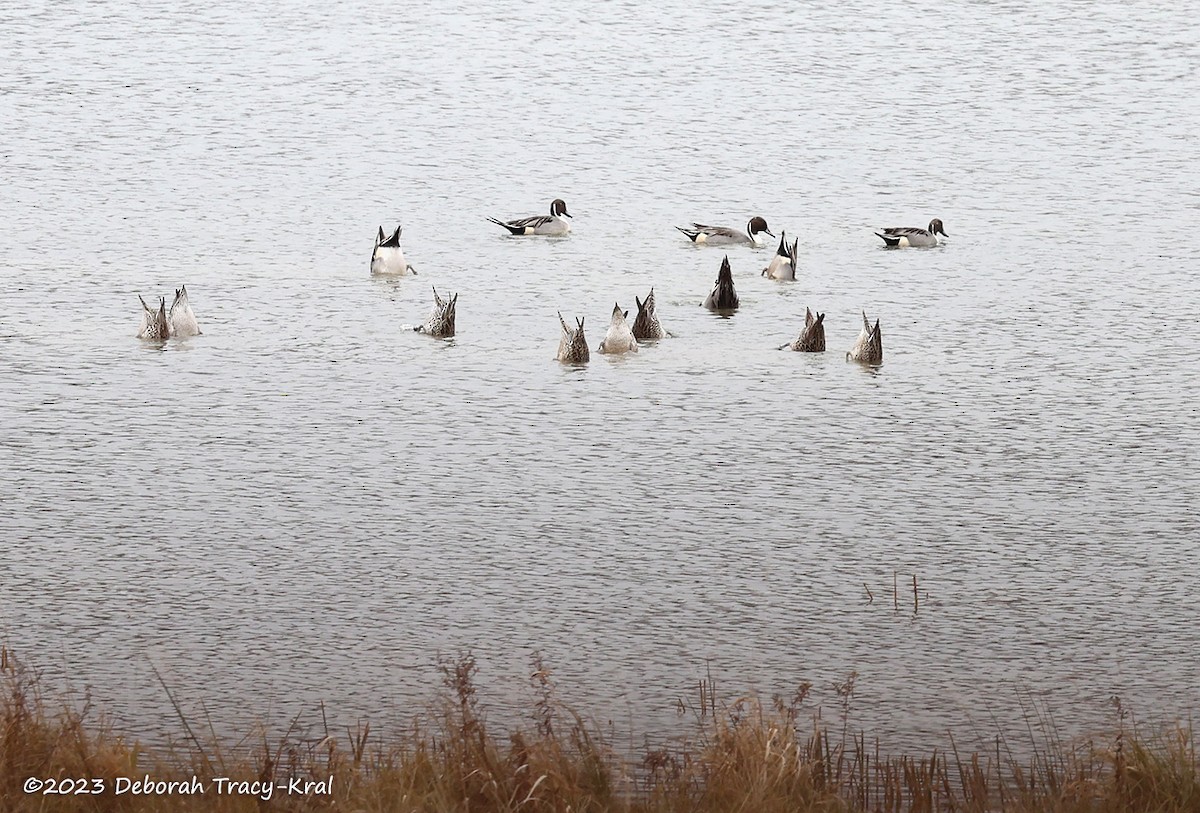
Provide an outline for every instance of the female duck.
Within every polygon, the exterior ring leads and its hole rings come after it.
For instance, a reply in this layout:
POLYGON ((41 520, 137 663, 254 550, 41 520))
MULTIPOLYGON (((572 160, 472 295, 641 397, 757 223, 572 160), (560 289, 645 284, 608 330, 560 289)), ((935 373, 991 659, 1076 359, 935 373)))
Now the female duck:
POLYGON ((657 318, 654 289, 653 287, 645 300, 640 300, 635 296, 638 312, 632 327, 633 336, 638 340, 655 340, 665 338, 669 335, 657 318))
POLYGON ((413 330, 440 338, 447 338, 455 336, 456 306, 458 294, 444 299, 440 297, 434 286, 433 291, 435 304, 429 317, 424 324, 413 330))
POLYGON ((874 366, 882 364, 883 356, 883 347, 879 319, 872 327, 863 311, 863 326, 855 344, 847 355, 847 360, 874 366))
POLYGON ((153 311, 139 294, 139 300, 143 308, 142 318, 137 335, 138 339, 145 339, 155 341, 164 341, 169 338, 171 334, 169 321, 166 309, 165 298, 160 297, 160 307, 153 311))
POLYGON ((604 339, 598 349, 600 353, 611 354, 622 354, 628 352, 638 352, 638 345, 633 332, 627 321, 628 311, 623 312, 618 304, 614 304, 609 328, 604 339))
POLYGON ((797 339, 784 347, 799 352, 824 352, 826 348, 825 335, 823 324, 825 313, 815 314, 810 309, 806 308, 806 315, 805 326, 797 339))
POLYGON ((739 300, 734 287, 731 269, 727 254, 723 260, 714 288, 706 298, 703 305, 710 310, 720 312, 731 312, 739 307, 739 300))
POLYGON ((577 327, 573 329, 568 327, 560 312, 559 316, 561 328, 560 342, 556 356, 556 360, 565 363, 577 364, 586 363, 590 360, 590 352, 584 334, 584 318, 576 318, 577 327))
POLYGON ((195 315, 190 306, 186 285, 175 291, 175 297, 169 309, 165 306, 165 298, 160 297, 160 305, 157 310, 151 309, 139 294, 139 300, 143 306, 142 318, 138 333, 138 338, 160 341, 164 341, 169 338, 183 338, 201 334, 195 315))
POLYGON ((172 336, 183 338, 201 334, 196 317, 190 305, 186 286, 182 286, 180 289, 176 289, 173 303, 167 314, 172 336))

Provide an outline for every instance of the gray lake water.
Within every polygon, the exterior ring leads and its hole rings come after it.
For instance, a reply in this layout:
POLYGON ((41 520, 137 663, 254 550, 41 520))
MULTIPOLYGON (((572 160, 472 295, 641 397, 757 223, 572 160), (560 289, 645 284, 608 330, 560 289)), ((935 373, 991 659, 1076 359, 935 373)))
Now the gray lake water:
POLYGON ((493 717, 512 720, 529 701, 530 653, 541 650, 568 702, 634 736, 678 731, 675 703, 709 672, 723 695, 789 693, 808 679, 827 718, 838 705, 831 684, 859 671, 851 721, 898 747, 1024 728, 1032 703, 1073 736, 1113 722, 1113 694, 1143 718, 1181 718, 1200 709, 1198 365, 1194 337, 1200 263, 1200 23, 1186 4, 909 2, 450 4, 162 2, 77 6, 18 0, 0 12, 0 229, 0 639, 147 738, 179 730, 155 667, 186 709, 231 732, 325 706, 338 720, 404 721, 437 692, 436 656, 473 650, 493 717), (801 239, 799 281, 779 284, 759 276, 775 247, 729 250, 743 308, 726 320, 699 308, 725 252, 692 246, 672 227, 693 220, 741 226, 754 213, 801 239), (595 355, 583 369, 557 364, 558 316, 585 316, 590 346, 598 346, 614 301, 629 309, 654 286, 669 338, 626 359, 595 355), (186 282, 204 335, 155 345, 136 340, 140 304, 186 282), (510 239, 485 219, 544 213, 554 196, 569 202, 574 232, 568 239, 510 239), (381 282, 367 273, 375 228, 400 223, 416 277, 381 282), (924 223, 942 217, 951 239, 936 250, 885 251, 873 228, 924 223), (410 331, 429 312, 432 288, 459 293, 457 337, 444 343, 410 331), (882 322, 886 363, 875 371, 844 361, 865 311, 882 322), (826 313, 827 353, 778 352, 799 333, 806 305, 826 313))

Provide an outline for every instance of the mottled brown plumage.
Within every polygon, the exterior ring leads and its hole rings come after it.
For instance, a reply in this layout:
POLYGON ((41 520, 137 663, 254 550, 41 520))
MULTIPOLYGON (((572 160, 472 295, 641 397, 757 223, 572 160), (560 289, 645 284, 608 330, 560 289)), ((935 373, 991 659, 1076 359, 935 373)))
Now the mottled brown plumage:
POLYGON ((704 302, 704 307, 714 311, 733 311, 739 307, 739 300, 734 287, 731 268, 729 263, 728 254, 724 258, 714 287, 704 302))
POLYGON ((873 366, 881 364, 883 359, 883 345, 879 319, 877 319, 873 327, 869 323, 864 310, 863 315, 863 326, 855 344, 847 355, 846 359, 873 366))
POLYGON ((455 330, 457 293, 452 297, 444 299, 438 295, 436 288, 432 288, 435 302, 433 310, 426 322, 414 330, 436 337, 444 338, 455 336, 455 330))
POLYGON ((806 318, 805 325, 799 337, 788 346, 791 350, 802 352, 824 352, 826 348, 825 335, 823 324, 825 314, 814 314, 810 309, 806 308, 806 318))
POLYGON ((657 318, 654 289, 652 288, 645 301, 635 298, 638 310, 632 329, 634 337, 639 340, 652 340, 664 338, 668 335, 657 318))
POLYGON ((561 362, 568 363, 587 363, 590 359, 590 352, 584 334, 584 318, 576 318, 577 328, 570 329, 560 313, 558 313, 562 332, 556 359, 561 362))

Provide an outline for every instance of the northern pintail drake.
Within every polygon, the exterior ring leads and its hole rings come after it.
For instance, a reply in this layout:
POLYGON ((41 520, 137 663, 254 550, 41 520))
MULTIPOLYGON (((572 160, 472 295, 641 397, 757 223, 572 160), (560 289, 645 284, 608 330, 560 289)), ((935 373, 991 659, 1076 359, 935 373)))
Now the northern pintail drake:
POLYGON ((562 217, 572 217, 567 211, 567 207, 563 199, 555 199, 550 206, 550 214, 530 217, 508 221, 504 221, 494 218, 488 218, 489 221, 505 228, 513 235, 519 236, 530 235, 542 235, 547 236, 564 235, 570 232, 570 226, 562 217))
POLYGON ((141 323, 136 338, 157 341, 164 341, 169 338, 171 334, 169 321, 164 298, 160 296, 160 305, 158 309, 151 309, 139 293, 139 300, 143 308, 141 323))
POLYGON ((588 362, 590 358, 590 352, 584 334, 584 318, 576 318, 577 327, 573 329, 569 327, 559 312, 561 331, 560 342, 556 356, 556 360, 565 363, 579 364, 588 362))
POLYGON ((728 227, 710 226, 692 222, 691 228, 675 227, 695 244, 718 245, 747 244, 758 247, 762 245, 757 235, 764 232, 772 237, 776 236, 769 230, 766 220, 758 215, 749 219, 745 233, 728 227))
POLYGON ((455 328, 457 293, 452 297, 442 298, 433 287, 434 307, 429 317, 424 324, 413 330, 424 333, 435 337, 446 338, 455 336, 455 328))
POLYGON ((618 304, 614 304, 609 327, 605 337, 599 346, 598 351, 605 354, 622 354, 628 352, 638 352, 638 345, 634 335, 627 321, 628 312, 622 310, 618 304))
POLYGON ((734 287, 728 255, 725 255, 714 288, 706 298, 703 306, 714 311, 733 311, 739 307, 739 300, 734 287))
POLYGON ((652 288, 646 299, 641 301, 635 296, 638 312, 632 327, 633 336, 639 340, 655 340, 667 337, 669 335, 663 327, 657 317, 654 289, 652 288))
POLYGON ((863 321, 863 327, 853 347, 847 354, 847 361, 854 361, 869 365, 881 365, 883 358, 883 346, 879 320, 877 319, 873 327, 870 324, 864 311, 862 315, 863 321))
POLYGON ((417 274, 412 265, 407 263, 400 244, 402 227, 398 225, 392 235, 386 238, 381 225, 378 230, 371 259, 370 268, 371 275, 378 275, 399 276, 409 274, 417 274))
POLYGON ((776 280, 786 280, 795 281, 796 273, 798 245, 798 238, 789 245, 786 240, 786 232, 781 232, 781 240, 776 254, 762 273, 766 277, 776 280))
POLYGON ((926 229, 915 227, 887 227, 876 233, 885 243, 887 247, 897 248, 908 247, 933 247, 939 244, 938 235, 949 237, 944 231, 942 220, 934 218, 926 229))
POLYGON ((190 305, 186 286, 182 286, 180 289, 176 289, 173 303, 167 313, 172 336, 183 338, 201 334, 196 317, 190 305))
POLYGON ((810 309, 806 308, 806 315, 805 326, 797 339, 784 347, 798 352, 824 352, 826 348, 825 335, 823 324, 825 313, 815 314, 810 309))

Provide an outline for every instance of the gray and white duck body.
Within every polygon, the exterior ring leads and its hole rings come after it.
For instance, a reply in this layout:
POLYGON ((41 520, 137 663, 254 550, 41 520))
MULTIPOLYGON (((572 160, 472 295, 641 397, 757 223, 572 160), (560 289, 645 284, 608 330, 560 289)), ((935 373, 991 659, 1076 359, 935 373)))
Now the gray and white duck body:
POLYGON ((693 222, 690 228, 675 227, 695 244, 721 246, 736 245, 748 245, 761 248, 762 243, 757 235, 764 233, 774 238, 776 236, 770 231, 765 219, 760 216, 754 216, 749 220, 745 231, 719 226, 711 226, 693 222))
POLYGON ((554 199, 550 205, 549 215, 541 215, 506 221, 495 218, 488 218, 489 222, 499 225, 507 230, 514 236, 559 236, 568 234, 571 230, 570 225, 564 218, 571 218, 565 202, 561 199, 554 199))
POLYGON ((927 228, 913 227, 890 227, 881 229, 876 235, 882 239, 888 248, 899 248, 914 247, 921 248, 934 247, 940 244, 938 236, 947 237, 942 221, 934 217, 927 228))

